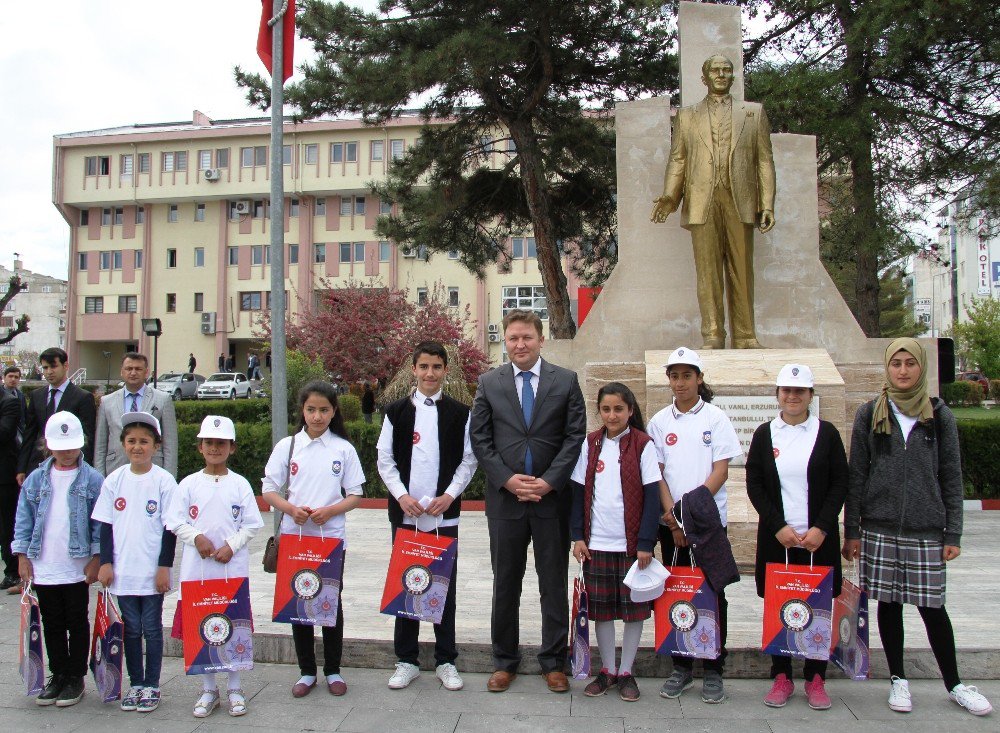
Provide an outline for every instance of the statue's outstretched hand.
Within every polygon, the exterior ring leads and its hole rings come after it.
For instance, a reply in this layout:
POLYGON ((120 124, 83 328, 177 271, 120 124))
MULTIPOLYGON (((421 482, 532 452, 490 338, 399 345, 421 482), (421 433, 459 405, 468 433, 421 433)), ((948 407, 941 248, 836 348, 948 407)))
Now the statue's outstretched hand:
POLYGON ((763 234, 769 231, 775 226, 775 221, 773 212, 769 210, 762 210, 760 217, 759 229, 763 234))
POLYGON ((650 220, 655 223, 663 223, 671 213, 675 211, 677 207, 677 203, 667 196, 662 196, 654 201, 654 207, 651 214, 650 220))

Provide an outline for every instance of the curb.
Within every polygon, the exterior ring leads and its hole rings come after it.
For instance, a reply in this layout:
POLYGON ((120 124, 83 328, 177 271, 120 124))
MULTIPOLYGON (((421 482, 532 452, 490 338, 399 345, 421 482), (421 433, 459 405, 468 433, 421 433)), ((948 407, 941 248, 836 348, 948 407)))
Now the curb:
POLYGON ((963 500, 964 511, 996 510, 1000 511, 1000 499, 975 499, 973 500, 963 500))

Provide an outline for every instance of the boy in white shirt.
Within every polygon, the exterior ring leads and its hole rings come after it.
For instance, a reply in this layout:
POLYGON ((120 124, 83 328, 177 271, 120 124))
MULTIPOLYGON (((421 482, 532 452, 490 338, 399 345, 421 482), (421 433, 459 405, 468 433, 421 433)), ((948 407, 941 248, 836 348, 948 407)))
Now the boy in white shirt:
POLYGON ((110 472, 104 483, 92 517, 102 523, 100 540, 101 562, 98 580, 116 596, 124 623, 124 653, 131 686, 120 703, 123 711, 151 712, 158 707, 160 696, 159 683, 163 653, 162 610, 164 595, 170 588, 170 568, 173 564, 176 537, 164 527, 165 507, 177 485, 169 472, 153 463, 153 457, 161 441, 159 421, 149 413, 132 412, 124 414, 121 440, 130 464, 110 472), (142 640, 145 639, 145 666, 143 662, 142 640))
POLYGON ((37 705, 65 707, 76 704, 83 696, 90 638, 88 586, 97 579, 100 528, 90 517, 103 481, 102 476, 82 459, 84 435, 80 420, 70 412, 56 412, 47 422, 45 428, 46 445, 52 456, 29 474, 20 490, 11 552, 18 557, 19 576, 25 584, 31 583, 37 594, 42 620, 44 639, 51 677, 36 701, 37 705))
MULTIPOLYGON (((244 477, 229 470, 226 462, 236 450, 235 426, 228 417, 209 415, 204 418, 198 436, 198 449, 205 461, 205 470, 187 476, 181 481, 168 506, 166 525, 185 546, 181 564, 179 582, 229 577, 249 577, 249 542, 264 524, 249 482, 244 477)), ((202 674, 203 692, 192 712, 198 718, 208 717, 221 702, 215 673, 202 674)), ((239 672, 229 672, 227 690, 230 716, 243 716, 247 711, 247 702, 242 690, 239 672)), ((172 636, 182 638, 179 601, 172 636)))

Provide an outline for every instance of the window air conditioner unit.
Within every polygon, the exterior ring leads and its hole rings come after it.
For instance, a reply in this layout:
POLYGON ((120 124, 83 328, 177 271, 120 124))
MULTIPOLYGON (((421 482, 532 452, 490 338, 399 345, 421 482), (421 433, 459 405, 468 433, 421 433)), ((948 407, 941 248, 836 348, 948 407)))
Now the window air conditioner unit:
POLYGON ((235 213, 238 215, 249 215, 251 212, 251 205, 252 205, 250 200, 240 200, 236 202, 235 209, 235 213))
POLYGON ((203 170, 203 174, 206 181, 216 181, 220 180, 221 175, 219 169, 210 169, 212 168, 203 170))
POLYGON ((491 334, 498 334, 499 332, 499 325, 497 324, 489 324, 488 327, 488 332, 491 334))
POLYGON ((401 252, 402 256, 406 258, 416 258, 417 254, 416 248, 402 247, 401 252))
POLYGON ((501 343, 501 336, 497 333, 489 333, 488 339, 490 343, 501 343))

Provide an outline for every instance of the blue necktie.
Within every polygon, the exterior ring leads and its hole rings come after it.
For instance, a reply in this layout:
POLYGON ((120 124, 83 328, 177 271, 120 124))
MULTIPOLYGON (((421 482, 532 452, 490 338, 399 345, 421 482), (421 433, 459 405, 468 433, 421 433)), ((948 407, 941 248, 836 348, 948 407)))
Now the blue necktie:
MULTIPOLYGON (((519 373, 522 378, 521 402, 523 414, 526 426, 530 427, 534 403, 535 396, 531 386, 531 379, 532 373, 528 371, 523 371, 519 373)), ((532 471, 533 467, 530 446, 528 446, 525 453, 524 470, 527 475, 532 475, 532 471)))
POLYGON ((138 402, 138 397, 139 397, 138 393, 131 393, 130 395, 132 402, 130 411, 133 412, 139 411, 138 402))

